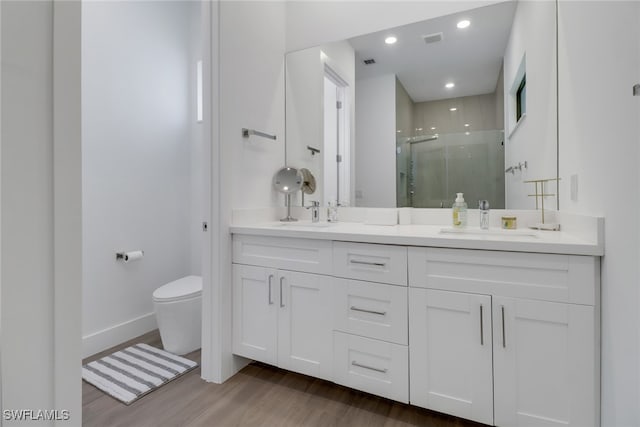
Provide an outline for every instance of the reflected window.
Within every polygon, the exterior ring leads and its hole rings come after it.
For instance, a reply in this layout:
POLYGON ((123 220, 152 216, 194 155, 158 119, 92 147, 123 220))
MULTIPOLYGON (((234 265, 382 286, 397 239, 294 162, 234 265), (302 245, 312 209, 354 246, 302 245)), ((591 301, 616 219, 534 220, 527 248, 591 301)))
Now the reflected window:
POLYGON ((526 114, 526 73, 522 78, 520 83, 516 92, 516 122, 519 121, 522 116, 526 114))

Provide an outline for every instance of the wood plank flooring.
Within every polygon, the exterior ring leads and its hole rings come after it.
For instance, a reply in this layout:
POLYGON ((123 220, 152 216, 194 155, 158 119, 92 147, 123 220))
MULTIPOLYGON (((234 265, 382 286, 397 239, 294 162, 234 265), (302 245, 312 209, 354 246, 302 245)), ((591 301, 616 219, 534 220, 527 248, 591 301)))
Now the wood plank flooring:
MULTIPOLYGON (((483 425, 469 421, 380 398, 328 382, 258 363, 252 363, 223 384, 211 384, 200 379, 200 367, 127 406, 83 381, 83 426, 112 427, 210 426, 214 427, 241 426, 316 426, 383 427, 418 426, 441 427, 478 427, 483 425)), ((83 363, 91 361, 132 344, 142 342, 162 348, 158 332, 154 331, 87 359, 83 363)), ((193 360, 200 361, 200 350, 185 356, 193 360)))

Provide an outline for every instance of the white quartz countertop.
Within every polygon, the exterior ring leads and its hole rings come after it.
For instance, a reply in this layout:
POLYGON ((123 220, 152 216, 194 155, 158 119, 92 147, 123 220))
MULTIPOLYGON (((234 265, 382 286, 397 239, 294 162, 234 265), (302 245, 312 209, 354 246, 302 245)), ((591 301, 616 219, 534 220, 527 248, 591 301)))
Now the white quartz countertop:
POLYGON ((397 225, 387 226, 348 222, 327 223, 327 222, 312 223, 306 220, 293 223, 270 222, 230 226, 231 233, 238 234, 296 238, 316 239, 398 245, 508 251, 601 256, 605 253, 602 242, 587 241, 565 231, 544 231, 524 229, 508 230, 493 228, 487 231, 474 227, 469 227, 460 232, 449 227, 440 225, 397 225))

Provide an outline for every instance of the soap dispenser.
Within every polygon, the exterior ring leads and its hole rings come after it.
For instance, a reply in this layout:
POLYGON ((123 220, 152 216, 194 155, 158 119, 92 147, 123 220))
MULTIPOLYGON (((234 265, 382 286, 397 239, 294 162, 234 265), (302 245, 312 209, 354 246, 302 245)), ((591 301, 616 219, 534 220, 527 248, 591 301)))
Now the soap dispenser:
POLYGON ((458 193, 454 203, 452 207, 453 221, 453 228, 461 228, 466 227, 467 223, 467 205, 464 200, 463 193, 458 193))
POLYGON ((480 200, 479 203, 479 220, 480 228, 484 230, 488 230, 490 225, 489 218, 489 202, 486 200, 480 200))

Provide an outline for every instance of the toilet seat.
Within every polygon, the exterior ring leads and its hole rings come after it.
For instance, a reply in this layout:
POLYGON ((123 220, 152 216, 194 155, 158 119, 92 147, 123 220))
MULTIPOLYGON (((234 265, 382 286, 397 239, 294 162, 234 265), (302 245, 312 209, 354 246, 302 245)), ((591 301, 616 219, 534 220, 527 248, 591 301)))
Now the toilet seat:
POLYGON ((202 292, 202 277, 193 275, 184 277, 166 284, 160 287, 153 292, 153 302, 164 303, 181 301, 200 297, 202 292))

